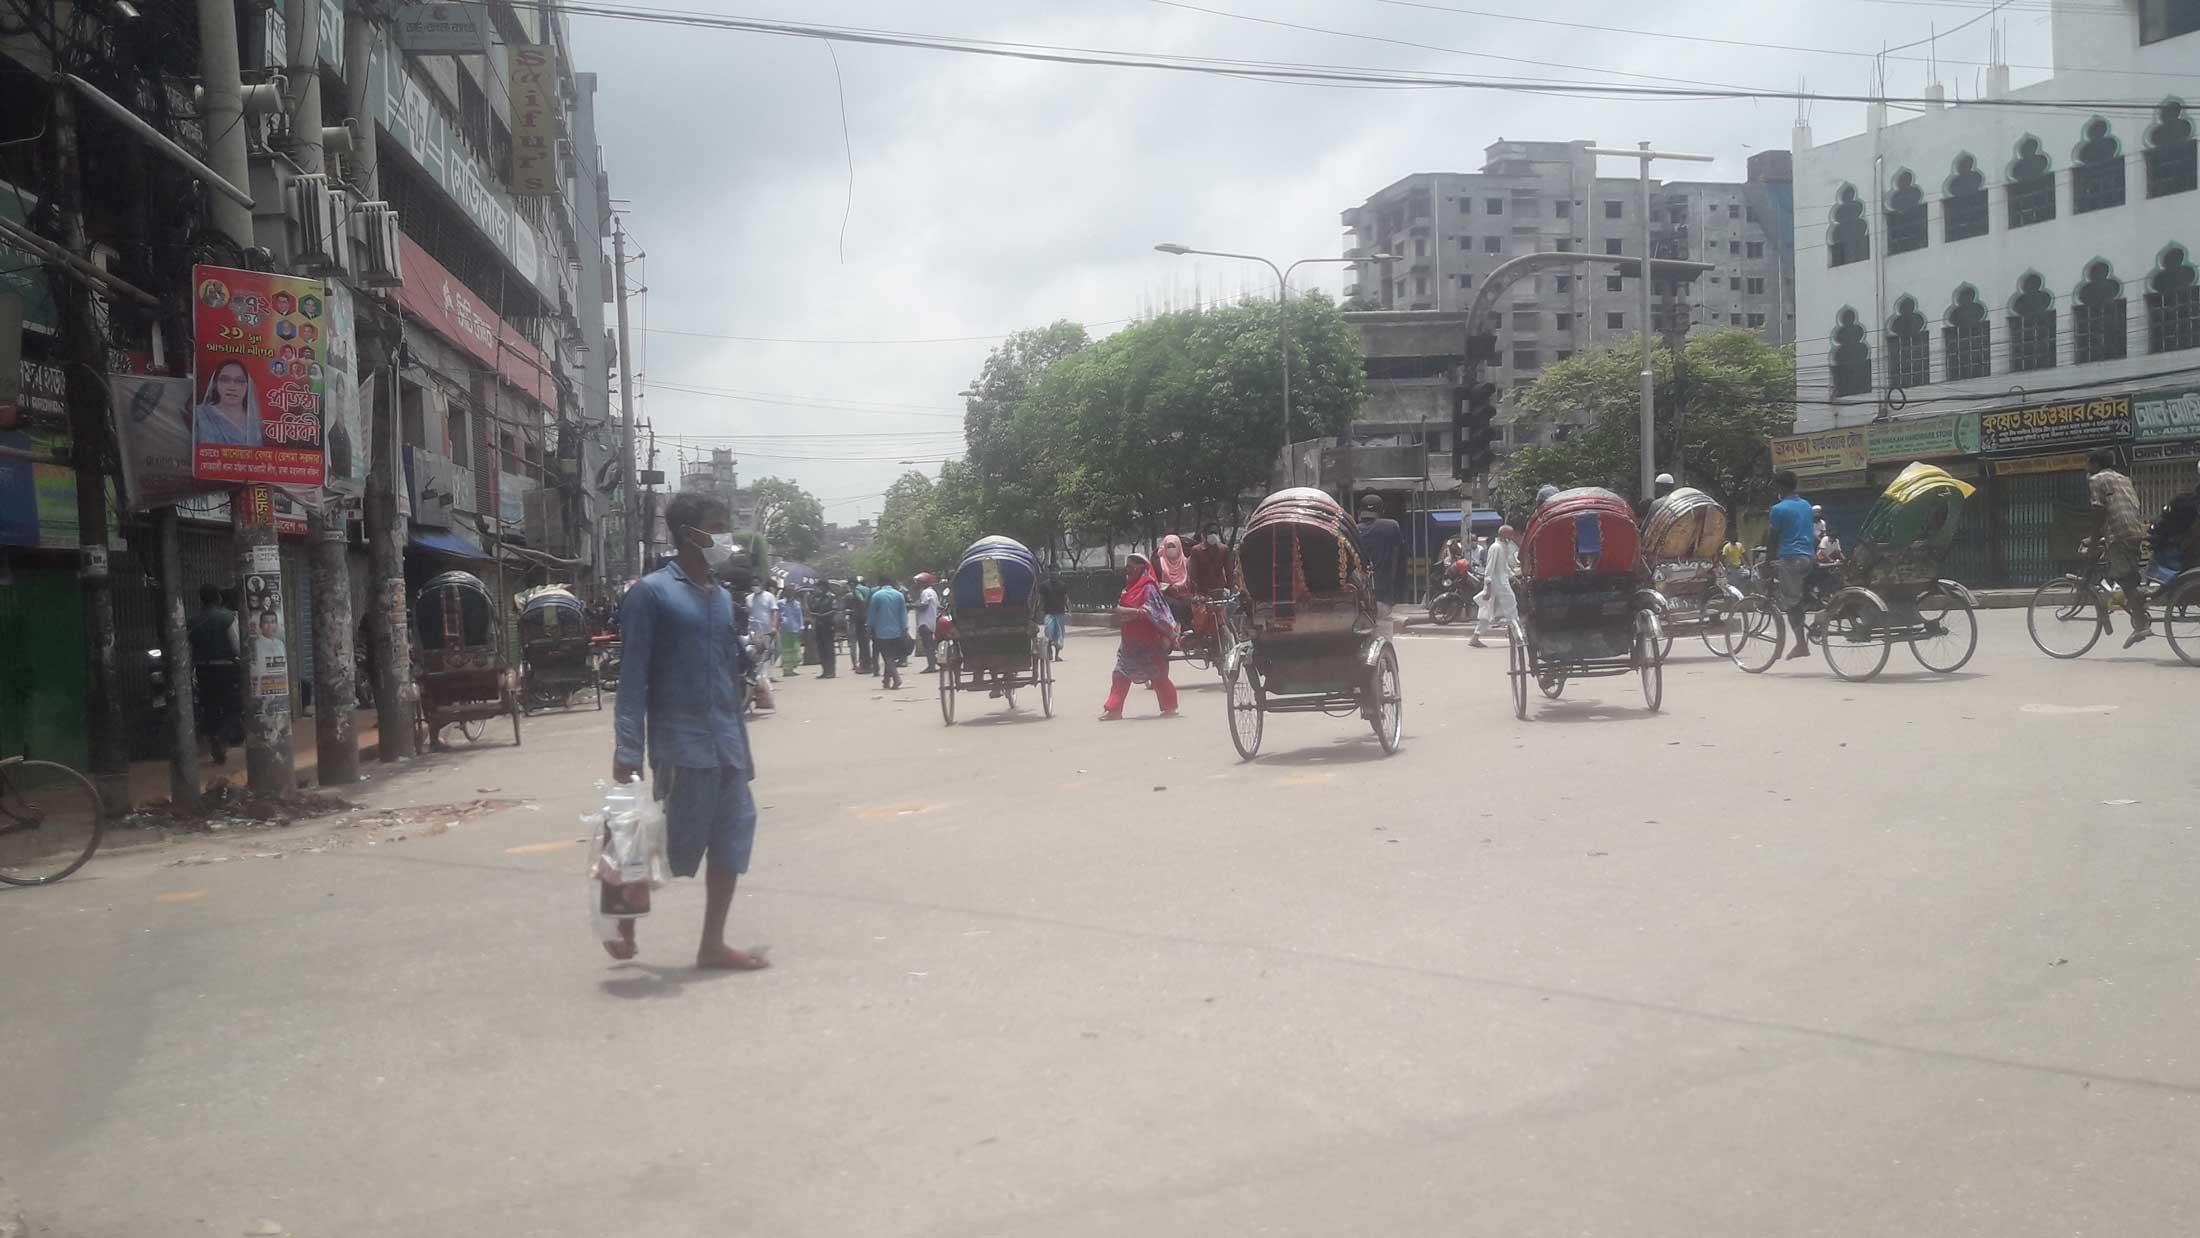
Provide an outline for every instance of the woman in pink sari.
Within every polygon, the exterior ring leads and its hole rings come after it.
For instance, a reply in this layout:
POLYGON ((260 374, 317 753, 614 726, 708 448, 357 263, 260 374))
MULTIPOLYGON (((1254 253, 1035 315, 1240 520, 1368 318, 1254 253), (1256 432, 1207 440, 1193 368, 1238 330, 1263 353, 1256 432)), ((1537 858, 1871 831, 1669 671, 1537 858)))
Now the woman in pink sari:
POLYGON ((1120 720, 1132 683, 1148 683, 1154 690, 1164 718, 1177 716, 1177 691, 1168 677, 1168 658, 1176 638, 1177 624, 1147 558, 1133 553, 1126 562, 1126 585, 1115 612, 1120 622, 1120 644, 1110 692, 1099 719, 1120 720))

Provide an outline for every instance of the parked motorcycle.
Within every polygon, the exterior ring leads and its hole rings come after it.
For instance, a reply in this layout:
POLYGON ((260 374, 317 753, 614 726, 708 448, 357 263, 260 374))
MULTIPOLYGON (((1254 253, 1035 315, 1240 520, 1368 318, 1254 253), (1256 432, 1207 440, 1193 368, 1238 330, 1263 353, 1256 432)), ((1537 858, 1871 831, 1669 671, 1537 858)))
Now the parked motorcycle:
POLYGON ((1439 626, 1445 626, 1472 617, 1476 599, 1483 587, 1483 577, 1468 567, 1455 566, 1453 570, 1446 572, 1441 589, 1429 603, 1430 620, 1439 626))

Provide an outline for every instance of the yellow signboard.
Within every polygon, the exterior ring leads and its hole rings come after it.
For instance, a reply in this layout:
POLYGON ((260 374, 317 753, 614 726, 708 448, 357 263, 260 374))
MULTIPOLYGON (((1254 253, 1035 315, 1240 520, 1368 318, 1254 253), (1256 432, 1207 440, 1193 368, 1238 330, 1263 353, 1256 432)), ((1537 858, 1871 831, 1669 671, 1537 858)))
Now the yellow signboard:
POLYGON ((512 148, 511 191, 522 196, 556 195, 560 190, 555 148, 558 113, 551 48, 546 45, 516 45, 510 48, 510 105, 512 148))
POLYGON ((1996 475, 2007 476, 2084 470, 2087 466, 2088 452, 2070 452, 1993 461, 1993 469, 1996 475))
POLYGON ((1840 473, 1860 472, 1867 466, 1867 436, 1863 427, 1780 437, 1769 440, 1774 470, 1792 470, 1800 478, 1811 478, 1840 473))

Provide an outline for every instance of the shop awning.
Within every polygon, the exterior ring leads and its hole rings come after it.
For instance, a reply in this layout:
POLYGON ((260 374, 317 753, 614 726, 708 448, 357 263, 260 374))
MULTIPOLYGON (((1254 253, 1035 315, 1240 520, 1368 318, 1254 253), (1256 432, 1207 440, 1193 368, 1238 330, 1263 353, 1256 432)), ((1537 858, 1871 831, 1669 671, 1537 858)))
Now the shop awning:
POLYGON ((414 526, 410 540, 410 546, 442 554, 488 561, 491 557, 477 543, 462 534, 452 531, 414 526))

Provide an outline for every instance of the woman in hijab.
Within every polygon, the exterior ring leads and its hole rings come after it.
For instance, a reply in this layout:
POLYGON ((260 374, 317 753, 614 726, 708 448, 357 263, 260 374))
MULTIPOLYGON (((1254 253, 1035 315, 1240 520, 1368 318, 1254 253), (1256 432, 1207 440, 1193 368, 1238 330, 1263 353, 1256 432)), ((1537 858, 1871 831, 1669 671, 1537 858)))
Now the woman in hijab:
POLYGON ((241 361, 227 360, 217 366, 208 384, 203 401, 194 412, 194 440, 201 445, 257 447, 262 444, 260 419, 247 369, 241 361))
POLYGON ((1148 683, 1154 690, 1164 718, 1177 716, 1177 691, 1168 677, 1168 659, 1179 629, 1147 557, 1133 553, 1126 562, 1126 587, 1119 598, 1116 614, 1120 622, 1120 644, 1110 692, 1099 719, 1120 720, 1132 683, 1148 683))
POLYGON ((1154 566, 1154 573, 1179 629, 1189 627, 1192 621, 1190 574, 1190 562, 1179 536, 1172 533, 1162 539, 1154 566))

